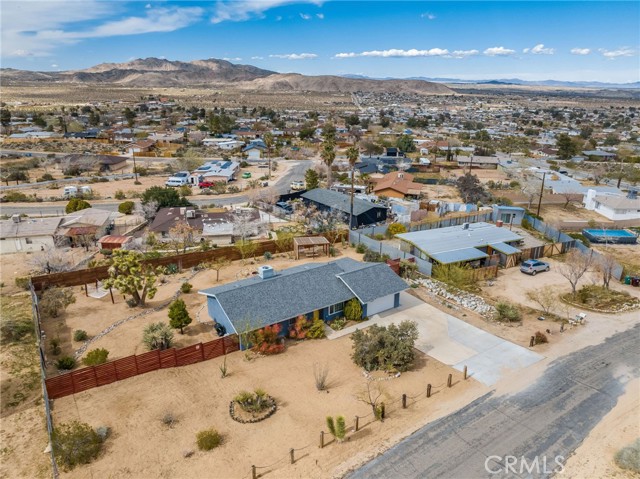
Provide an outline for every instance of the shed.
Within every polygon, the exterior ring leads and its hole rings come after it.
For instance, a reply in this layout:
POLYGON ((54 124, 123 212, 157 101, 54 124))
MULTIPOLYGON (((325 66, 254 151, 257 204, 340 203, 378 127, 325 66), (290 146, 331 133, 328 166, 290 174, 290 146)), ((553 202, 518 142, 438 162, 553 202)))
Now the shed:
POLYGON ((133 239, 127 236, 113 235, 107 235, 102 237, 98 240, 101 249, 105 249, 112 250, 121 248, 125 244, 133 239))
POLYGON ((318 246, 322 247, 322 252, 329 257, 330 242, 324 237, 320 236, 315 237, 294 237, 293 242, 294 246, 295 260, 299 259, 301 250, 305 252, 309 257, 309 255, 313 256, 317 255, 316 248, 318 246))

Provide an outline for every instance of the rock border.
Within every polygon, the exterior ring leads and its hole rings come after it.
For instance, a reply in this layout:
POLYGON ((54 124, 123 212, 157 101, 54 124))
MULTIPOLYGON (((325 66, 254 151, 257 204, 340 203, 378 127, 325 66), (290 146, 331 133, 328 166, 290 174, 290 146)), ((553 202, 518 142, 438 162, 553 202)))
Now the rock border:
POLYGON ((571 306, 589 311, 607 314, 614 314, 628 312, 640 309, 640 300, 636 300, 636 304, 623 303, 621 307, 617 309, 613 309, 607 310, 594 308, 584 304, 572 302, 567 300, 563 297, 565 295, 560 295, 561 301, 571 306))
POLYGON ((369 372, 365 370, 363 370, 363 375, 367 380, 372 381, 386 381, 395 379, 401 376, 401 372, 396 372, 395 374, 387 375, 387 377, 377 378, 373 378, 369 372))
POLYGON ((272 397, 267 395, 268 399, 272 401, 272 405, 265 411, 264 415, 257 418, 251 419, 246 420, 242 419, 235 414, 235 405, 238 401, 232 400, 229 406, 229 411, 231 418, 237 422, 244 424, 257 423, 262 421, 270 417, 275 413, 277 409, 277 405, 275 399, 272 397))

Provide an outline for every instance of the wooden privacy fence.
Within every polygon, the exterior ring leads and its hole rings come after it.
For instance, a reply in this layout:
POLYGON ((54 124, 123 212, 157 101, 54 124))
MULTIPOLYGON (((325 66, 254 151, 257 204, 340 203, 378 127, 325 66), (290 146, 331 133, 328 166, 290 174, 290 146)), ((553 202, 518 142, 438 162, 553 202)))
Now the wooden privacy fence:
POLYGON ((134 355, 112 361, 101 365, 88 367, 54 377, 46 379, 46 389, 50 399, 56 399, 87 390, 160 369, 183 366, 209 360, 240 349, 237 335, 230 335, 208 342, 191 345, 180 349, 172 348, 165 350, 154 350, 138 355, 134 355))
MULTIPOLYGON (((66 272, 30 277, 35 291, 41 291, 49 287, 60 286, 76 286, 88 284, 108 278, 108 272, 109 266, 100 266, 98 267, 66 272)), ((205 251, 201 251, 145 260, 144 263, 164 267, 174 264, 180 269, 196 266, 202 263, 222 258, 233 261, 242 259, 240 252, 235 246, 228 246, 205 251)), ((279 251, 275 240, 271 240, 256 242, 256 249, 253 256, 261 256, 266 252, 275 253, 279 251)), ((347 232, 330 232, 323 235, 332 243, 345 236, 347 232)), ((287 245, 287 251, 291 250, 292 245, 287 245)))

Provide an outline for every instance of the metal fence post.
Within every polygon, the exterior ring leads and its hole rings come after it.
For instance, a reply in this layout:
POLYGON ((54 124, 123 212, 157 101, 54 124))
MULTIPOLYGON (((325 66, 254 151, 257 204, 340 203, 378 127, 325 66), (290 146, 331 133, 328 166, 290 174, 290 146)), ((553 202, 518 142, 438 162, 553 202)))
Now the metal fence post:
POLYGON ((427 387, 427 394, 426 392, 427 398, 430 398, 431 394, 432 385, 430 384, 428 384, 427 387))
POLYGON ((452 384, 452 376, 451 372, 448 376, 447 384, 447 388, 448 387, 450 388, 452 384))

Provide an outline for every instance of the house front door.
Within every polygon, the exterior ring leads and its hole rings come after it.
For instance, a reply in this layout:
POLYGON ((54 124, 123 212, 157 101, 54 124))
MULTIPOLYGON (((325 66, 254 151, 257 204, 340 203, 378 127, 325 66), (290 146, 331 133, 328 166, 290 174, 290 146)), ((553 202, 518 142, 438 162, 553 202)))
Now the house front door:
POLYGON ((320 310, 315 310, 313 313, 313 319, 314 321, 318 319, 320 319, 320 310))

